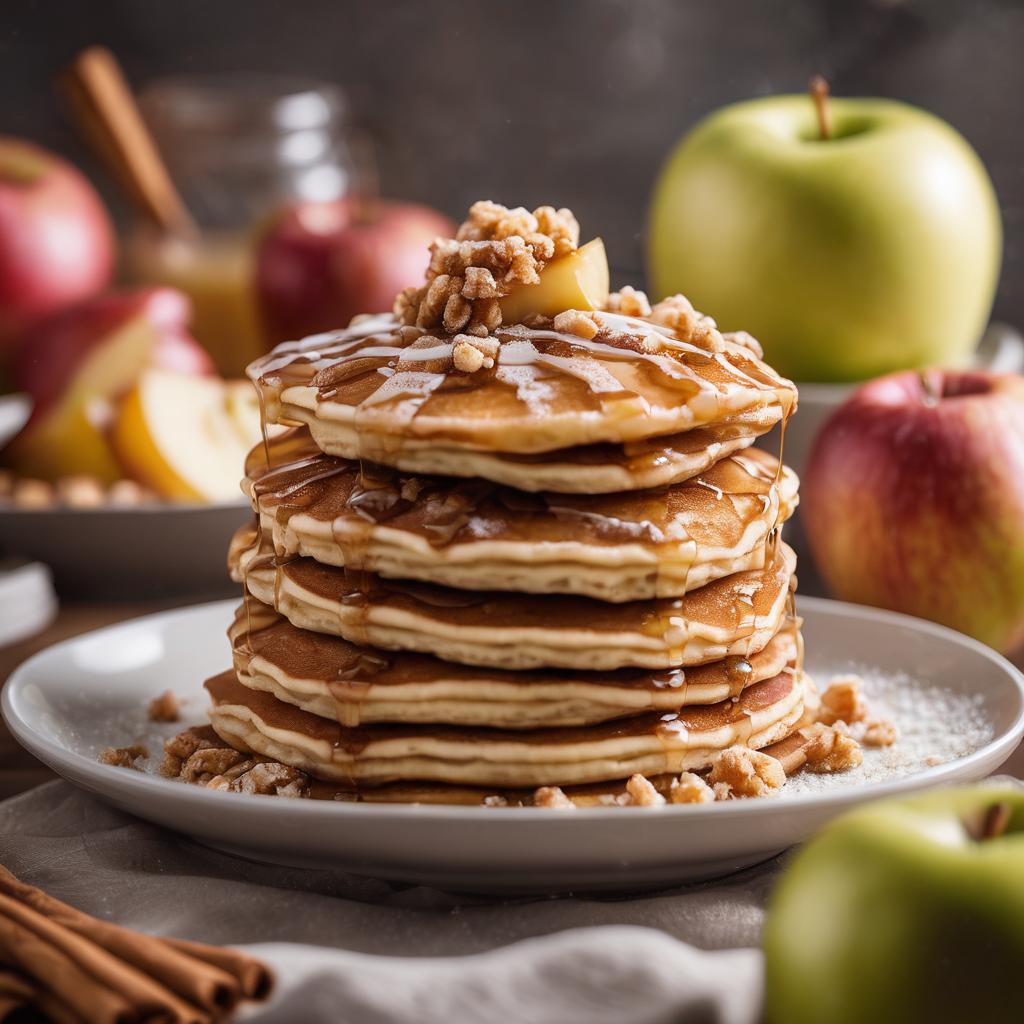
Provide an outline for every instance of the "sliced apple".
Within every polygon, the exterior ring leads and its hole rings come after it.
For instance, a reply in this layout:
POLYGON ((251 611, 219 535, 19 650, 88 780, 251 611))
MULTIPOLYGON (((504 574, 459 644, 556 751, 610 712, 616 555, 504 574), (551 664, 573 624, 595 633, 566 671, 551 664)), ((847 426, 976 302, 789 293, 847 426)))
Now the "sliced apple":
POLYGON ((507 323, 518 323, 531 314, 552 317, 568 309, 591 310, 603 307, 609 294, 609 270, 603 241, 599 237, 579 248, 576 252, 552 261, 541 271, 539 284, 521 286, 501 301, 503 320, 507 323))
POLYGON ((20 475, 54 482, 64 476, 86 474, 98 478, 102 483, 111 484, 122 477, 123 473, 107 439, 108 413, 102 400, 97 399, 92 402, 60 403, 43 416, 30 422, 11 442, 3 454, 3 462, 20 475))
POLYGON ((239 496, 239 485, 248 448, 229 410, 226 387, 221 380, 150 369, 140 376, 137 384, 122 401, 112 435, 114 449, 129 475, 165 497, 178 500, 207 501, 229 500, 239 496))

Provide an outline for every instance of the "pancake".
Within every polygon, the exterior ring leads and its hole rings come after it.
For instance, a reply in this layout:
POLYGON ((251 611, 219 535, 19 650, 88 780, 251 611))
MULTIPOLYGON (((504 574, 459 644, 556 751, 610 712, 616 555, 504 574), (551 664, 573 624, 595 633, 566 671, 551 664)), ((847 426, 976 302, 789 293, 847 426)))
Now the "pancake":
POLYGON ((460 591, 429 584, 389 581, 364 573, 352 573, 302 557, 276 564, 272 553, 257 551, 255 529, 246 526, 236 534, 229 557, 233 578, 244 582, 254 598, 275 608, 297 627, 340 636, 358 645, 429 653, 464 664, 520 669, 548 666, 602 670, 631 666, 661 668, 701 664, 735 655, 746 656, 764 648, 783 623, 794 581, 795 555, 784 543, 775 543, 770 564, 763 569, 732 574, 678 598, 610 604, 586 597, 460 591))
POLYGON ((269 443, 270 470, 262 444, 249 454, 243 490, 249 495, 279 556, 306 555, 321 563, 370 571, 385 578, 415 579, 468 590, 506 589, 524 593, 570 593, 617 602, 679 595, 733 572, 763 568, 769 532, 790 516, 797 502, 798 479, 767 453, 754 449, 726 457, 697 477, 661 490, 599 496, 527 495, 481 481, 416 477, 320 453, 304 429, 269 443))
POLYGON ((595 494, 668 486, 707 470, 719 459, 747 447, 784 418, 780 406, 762 406, 713 425, 666 436, 616 444, 597 444, 573 447, 538 455, 475 451, 408 439, 391 452, 390 465, 407 472, 489 480, 525 492, 548 491, 595 494))
POLYGON ((686 706, 715 703, 740 694, 745 688, 800 663, 798 622, 789 620, 761 652, 691 668, 651 672, 626 669, 601 673, 541 670, 517 672, 500 669, 481 669, 446 662, 428 655, 384 652, 356 646, 341 638, 298 629, 267 607, 250 600, 239 608, 230 631, 235 671, 240 682, 307 711, 352 726, 367 723, 437 723, 517 729, 587 725, 652 711, 671 712, 686 706))
MULTIPOLYGON (((489 341, 497 346, 492 365, 468 374, 454 369, 454 338, 428 336, 416 328, 400 327, 390 314, 366 319, 345 330, 283 344, 248 368, 260 391, 269 423, 307 423, 320 449, 331 454, 395 465, 402 450, 412 442, 448 450, 533 454, 598 443, 620 444, 708 426, 757 409, 774 408, 784 418, 796 407, 796 388, 764 364, 749 346, 727 338, 722 352, 711 352, 678 339, 670 328, 621 314, 594 313, 600 329, 594 338, 518 325, 498 328, 489 341)), ((480 465, 466 471, 476 476, 480 465)))
MULTIPOLYGON (((361 786, 346 782, 328 782, 303 776, 293 796, 339 802, 408 803, 440 805, 485 806, 498 808, 535 806, 536 793, 532 788, 483 787, 466 784, 411 782, 404 781, 361 786)), ((563 787, 562 792, 577 807, 608 806, 629 806, 632 802, 627 793, 625 780, 610 781, 563 787)), ((778 741, 761 748, 762 752, 777 759, 788 776, 799 770, 806 761, 807 738, 797 731, 778 741)), ((216 788, 229 788, 238 771, 256 764, 281 765, 271 759, 245 751, 246 760, 219 778, 197 778, 186 770, 183 762, 170 766, 169 775, 179 775, 184 781, 216 788)), ((215 748, 228 749, 228 745, 210 725, 188 728, 175 739, 183 749, 215 748)), ((677 776, 668 772, 646 777, 659 793, 670 800, 677 776)))
POLYGON ((756 749, 783 739, 797 727, 803 715, 804 676, 790 670, 748 687, 738 699, 664 714, 647 714, 603 725, 522 732, 442 726, 385 725, 347 728, 242 685, 231 670, 205 682, 212 700, 210 719, 216 734, 237 749, 254 752, 331 782, 375 784, 404 780, 525 788, 582 784, 625 778, 635 773, 649 775, 707 768, 719 751, 740 742, 756 749))

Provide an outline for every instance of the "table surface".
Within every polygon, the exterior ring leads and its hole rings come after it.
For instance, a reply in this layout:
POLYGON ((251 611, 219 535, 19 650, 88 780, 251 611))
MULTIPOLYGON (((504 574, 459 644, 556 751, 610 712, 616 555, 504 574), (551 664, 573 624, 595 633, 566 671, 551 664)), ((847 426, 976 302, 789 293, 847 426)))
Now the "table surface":
MULTIPOLYGON (((36 652, 58 641, 110 624, 182 604, 181 600, 148 602, 65 604, 52 624, 42 632, 25 641, 0 649, 0 682, 5 681, 17 665, 36 652)), ((0 720, 0 799, 5 799, 55 777, 52 772, 19 746, 0 720)), ((1011 756, 1000 771, 1024 779, 1024 745, 1011 756)), ((1024 652, 1013 659, 1018 666, 1024 666, 1024 652)))

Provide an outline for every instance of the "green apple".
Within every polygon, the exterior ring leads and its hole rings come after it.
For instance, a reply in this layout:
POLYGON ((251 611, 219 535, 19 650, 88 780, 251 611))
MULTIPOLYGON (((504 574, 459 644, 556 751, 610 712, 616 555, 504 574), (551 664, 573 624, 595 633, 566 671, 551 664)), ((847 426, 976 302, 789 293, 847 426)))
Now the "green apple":
POLYGON ((905 1024, 1021 1021, 1024 1010, 1024 790, 1007 786, 989 785, 938 791, 866 805, 833 821, 797 855, 772 896, 764 934, 766 965, 766 1018, 769 1024, 846 1024, 896 1021, 905 1024))
POLYGON ((963 363, 977 343, 989 317, 1000 268, 1002 246, 999 207, 991 182, 977 154, 953 128, 931 114, 902 103, 879 99, 830 100, 831 134, 823 138, 811 97, 792 95, 759 99, 724 108, 702 121, 672 152, 655 186, 649 224, 649 280, 656 296, 681 292, 726 330, 745 329, 760 339, 768 359, 780 372, 803 381, 846 381, 863 379, 897 369, 963 363))

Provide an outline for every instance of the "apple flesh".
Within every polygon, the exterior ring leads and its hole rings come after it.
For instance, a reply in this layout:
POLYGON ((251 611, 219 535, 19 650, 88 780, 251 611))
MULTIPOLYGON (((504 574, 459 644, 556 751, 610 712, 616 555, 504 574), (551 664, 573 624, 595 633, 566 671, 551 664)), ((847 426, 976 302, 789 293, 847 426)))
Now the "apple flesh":
POLYGON ((1024 790, 986 784, 870 804, 833 821, 797 855, 771 897, 764 935, 766 966, 766 1020, 771 1024, 862 1024, 867 1021, 898 1021, 903 1024, 950 1024, 973 1021, 995 1024, 1020 1021, 1024 984, 1024 790))
POLYGON ((768 361, 786 376, 803 381, 853 381, 904 368, 964 363, 980 338, 991 309, 1001 262, 1001 225, 998 202, 986 170, 969 144, 950 126, 926 112, 901 103, 874 99, 831 100, 833 136, 821 139, 810 97, 781 95, 729 106, 702 121, 671 154, 656 183, 649 220, 649 275, 655 295, 683 292, 724 330, 746 329, 761 341, 768 361))
POLYGON ((188 334, 192 303, 184 293, 164 286, 106 293, 59 314, 33 329, 18 352, 12 367, 12 379, 15 385, 32 397, 36 411, 44 411, 77 380, 88 388, 88 376, 83 377, 82 368, 95 348, 104 346, 111 337, 135 321, 144 321, 152 331, 152 344, 146 364, 184 373, 209 374, 215 372, 210 355, 188 334))
POLYGON ((104 295, 57 316, 32 333, 31 345, 24 346, 15 367, 15 381, 34 399, 31 419, 3 451, 3 461, 21 475, 51 480, 73 474, 89 474, 108 484, 125 475, 108 440, 117 412, 117 403, 134 385, 146 367, 157 367, 200 375, 213 371, 208 354, 186 333, 190 308, 188 298, 172 289, 157 288, 104 295))
POLYGON ((456 227, 449 219, 428 207, 392 201, 377 201, 360 210, 349 200, 344 199, 329 203, 300 204, 287 209, 264 232, 257 251, 256 290, 267 339, 270 344, 344 326, 357 314, 389 311, 399 291, 422 281, 429 259, 428 245, 438 236, 451 237, 456 227))
POLYGON ((93 187, 73 166, 43 149, 22 140, 0 136, 0 348, 10 349, 31 324, 100 292, 110 280, 115 258, 115 239, 110 219, 93 187))
MULTIPOLYGON (((151 369, 145 371, 121 404, 111 437, 119 460, 133 478, 167 499, 187 501, 225 501, 238 498, 245 457, 255 438, 243 436, 243 430, 233 414, 229 400, 229 391, 222 380, 151 369)), ((243 386, 251 392, 251 386, 246 381, 243 386)))
POLYGON ((967 633, 1004 652, 1017 648, 1024 640, 1024 377, 974 371, 927 371, 896 374, 863 384, 825 423, 811 451, 801 490, 802 521, 819 571, 837 597, 929 618, 967 633))
POLYGON ((607 301, 609 293, 609 270, 603 240, 597 238, 582 246, 573 253, 552 261, 541 270, 539 284, 520 286, 501 301, 503 322, 518 323, 531 314, 551 317, 570 309, 593 310, 602 308, 607 301))

